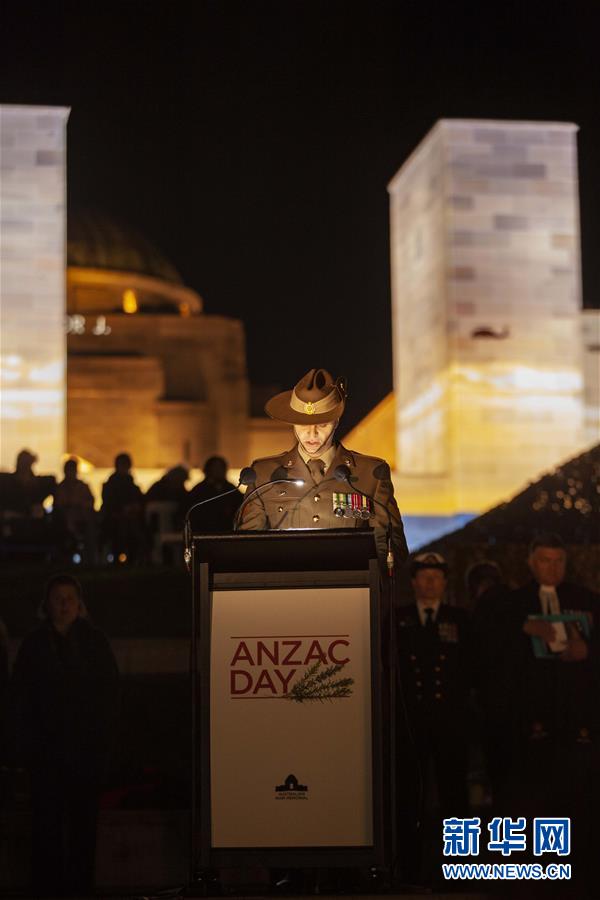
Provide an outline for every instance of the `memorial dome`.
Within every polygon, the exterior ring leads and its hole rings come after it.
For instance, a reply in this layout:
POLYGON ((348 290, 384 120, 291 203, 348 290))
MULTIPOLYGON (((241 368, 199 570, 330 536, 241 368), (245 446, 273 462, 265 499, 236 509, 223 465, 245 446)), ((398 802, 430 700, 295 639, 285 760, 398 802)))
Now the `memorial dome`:
POLYGON ((202 298, 192 289, 186 286, 176 268, 148 239, 134 228, 119 223, 102 214, 86 212, 68 215, 67 232, 67 311, 69 315, 107 314, 176 315, 185 317, 202 313, 202 298))
POLYGON ((67 263, 69 267, 127 272, 142 275, 179 285, 183 283, 180 275, 168 259, 145 237, 132 227, 114 221, 100 213, 76 212, 68 214, 67 225, 67 263))

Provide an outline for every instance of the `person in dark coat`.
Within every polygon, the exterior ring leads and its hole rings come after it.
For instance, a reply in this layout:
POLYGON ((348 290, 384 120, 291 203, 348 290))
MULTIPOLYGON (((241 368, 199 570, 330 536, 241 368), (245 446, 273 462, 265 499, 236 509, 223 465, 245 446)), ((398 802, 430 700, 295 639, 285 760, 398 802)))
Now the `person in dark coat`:
MULTIPOLYGON (((413 557, 409 567, 416 601, 397 610, 397 643, 399 678, 397 718, 400 726, 406 722, 407 736, 398 742, 399 764, 397 805, 400 865, 405 879, 414 882, 421 878, 422 837, 415 825, 423 816, 436 793, 441 819, 468 816, 467 774, 468 760, 468 710, 471 675, 471 653, 469 623, 466 611, 445 603, 448 567, 440 553, 426 552, 413 557)), ((442 835, 441 823, 437 835, 442 835)))
POLYGON ((170 469, 157 481, 152 484, 148 489, 145 496, 146 503, 151 502, 165 502, 176 503, 184 507, 188 499, 188 492, 185 485, 189 477, 189 472, 186 467, 179 465, 170 469))
POLYGON ((507 644, 507 688, 513 712, 513 742, 512 765, 507 785, 506 809, 512 813, 517 807, 521 816, 569 816, 572 824, 572 855, 574 878, 572 896, 591 897, 597 894, 597 850, 600 837, 598 823, 600 757, 599 648, 598 617, 600 602, 598 595, 566 578, 567 554, 562 538, 555 534, 541 534, 531 542, 528 560, 532 580, 509 594, 513 619, 512 641, 507 644))
POLYGON ((467 593, 472 611, 471 625, 472 639, 472 655, 482 747, 494 805, 501 804, 510 768, 512 748, 510 699, 507 692, 506 649, 510 641, 511 607, 508 598, 509 590, 503 579, 499 565, 491 560, 480 560, 469 567, 466 574, 467 593))
MULTIPOLYGON (((235 491, 227 496, 198 508, 191 513, 192 528, 194 532, 203 533, 216 533, 232 531, 237 511, 243 500, 243 496, 240 491, 235 491)), ((236 487, 227 480, 228 463, 223 457, 214 456, 207 459, 204 465, 204 477, 203 481, 194 486, 187 496, 185 512, 195 504, 220 496, 236 487)))
POLYGON ((521 742, 541 741, 549 739, 553 741, 587 743, 598 737, 599 706, 597 700, 599 655, 598 650, 598 615, 600 611, 600 598, 584 587, 566 580, 567 553, 562 538, 553 534, 543 534, 534 539, 530 547, 528 562, 532 577, 528 583, 510 594, 511 612, 513 619, 513 643, 511 649, 511 667, 517 732, 521 742), (549 616, 575 616, 572 621, 550 621, 549 616))
POLYGON ((40 612, 44 622, 23 640, 15 661, 10 692, 11 717, 16 761, 28 768, 31 784, 32 818, 32 879, 36 896, 48 895, 61 896, 92 893, 99 794, 105 771, 118 708, 118 669, 107 638, 87 617, 79 582, 70 575, 57 575, 49 580, 40 612))
POLYGON ((167 515, 168 530, 182 531, 185 513, 189 504, 189 493, 185 485, 189 477, 189 470, 181 464, 170 469, 157 481, 150 486, 145 494, 146 518, 150 541, 154 540, 154 535, 161 531, 161 517, 157 510, 152 504, 169 504, 167 515))
POLYGON ((401 608, 397 611, 399 664, 404 700, 419 753, 422 771, 426 771, 431 760, 441 811, 447 817, 465 815, 468 807, 466 782, 467 768, 467 721, 470 681, 471 648, 467 612, 444 602, 448 568, 444 559, 439 553, 423 553, 413 557, 410 568, 416 603, 401 608))
POLYGON ((37 455, 26 449, 22 449, 17 455, 14 473, 3 473, 0 482, 0 510, 5 510, 11 513, 35 519, 42 519, 44 514, 43 503, 47 497, 53 495, 56 485, 55 476, 39 476, 34 473, 33 468, 38 459, 37 455))
POLYGON ((0 617, 0 763, 4 764, 4 755, 6 751, 5 744, 5 732, 6 702, 9 680, 9 662, 8 633, 5 624, 0 617))
POLYGON ((57 485, 54 496, 54 513, 58 526, 63 532, 63 539, 64 549, 68 549, 70 555, 77 548, 83 550, 87 562, 96 563, 96 537, 94 503, 94 497, 88 485, 78 477, 78 459, 71 457, 65 461, 63 468, 65 479, 57 485))
POLYGON ((143 506, 143 494, 131 475, 132 461, 128 453, 119 453, 115 459, 115 470, 103 485, 101 514, 103 538, 109 545, 115 561, 135 561, 142 552, 144 543, 143 506))

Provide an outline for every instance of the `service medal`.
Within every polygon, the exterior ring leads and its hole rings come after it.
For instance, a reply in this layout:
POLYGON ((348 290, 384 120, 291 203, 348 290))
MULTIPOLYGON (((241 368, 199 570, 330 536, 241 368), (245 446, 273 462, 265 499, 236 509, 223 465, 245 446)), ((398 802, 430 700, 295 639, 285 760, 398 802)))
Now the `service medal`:
POLYGON ((332 498, 334 514, 338 517, 362 519, 367 520, 374 517, 371 500, 358 493, 353 493, 333 492, 332 498))

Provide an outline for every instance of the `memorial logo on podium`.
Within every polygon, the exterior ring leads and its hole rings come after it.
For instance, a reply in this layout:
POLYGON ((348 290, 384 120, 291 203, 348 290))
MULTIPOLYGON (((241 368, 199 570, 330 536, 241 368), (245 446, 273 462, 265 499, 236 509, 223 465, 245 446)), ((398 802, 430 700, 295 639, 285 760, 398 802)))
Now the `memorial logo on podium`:
POLYGON ((349 697, 353 694, 354 678, 345 674, 346 667, 351 661, 351 642, 349 634, 329 635, 261 637, 255 636, 230 636, 234 642, 229 669, 229 694, 231 699, 286 699, 297 703, 333 701, 349 697))
POLYGON ((308 786, 299 783, 295 775, 289 774, 284 783, 275 787, 275 799, 280 800, 307 800, 308 786))

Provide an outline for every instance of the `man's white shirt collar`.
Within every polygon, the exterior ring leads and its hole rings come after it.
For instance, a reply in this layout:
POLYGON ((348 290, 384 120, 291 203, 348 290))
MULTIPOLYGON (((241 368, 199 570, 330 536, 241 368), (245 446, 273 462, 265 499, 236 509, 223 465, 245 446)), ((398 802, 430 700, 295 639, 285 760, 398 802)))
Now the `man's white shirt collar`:
POLYGON ((424 601, 420 600, 417 601, 417 609, 421 625, 425 626, 427 617, 425 610, 429 608, 433 610, 432 620, 435 622, 438 616, 439 607, 441 604, 441 599, 436 600, 428 600, 424 601))

